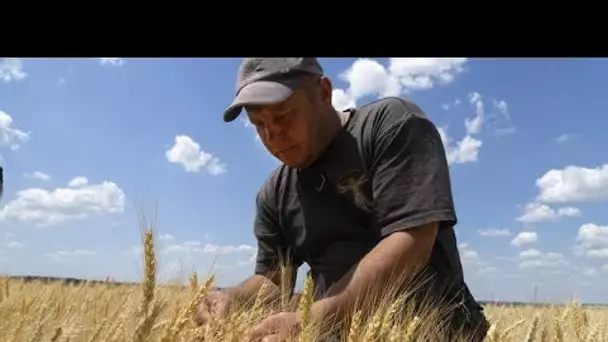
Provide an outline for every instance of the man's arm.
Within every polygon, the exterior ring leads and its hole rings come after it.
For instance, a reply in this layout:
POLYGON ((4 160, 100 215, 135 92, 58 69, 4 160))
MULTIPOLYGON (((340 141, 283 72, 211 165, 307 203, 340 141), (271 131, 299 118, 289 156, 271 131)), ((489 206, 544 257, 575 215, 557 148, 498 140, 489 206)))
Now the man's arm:
POLYGON ((347 312, 343 311, 357 304, 358 300, 372 293, 379 293, 379 288, 373 288, 378 285, 385 289, 386 285, 400 281, 423 268, 428 262, 439 224, 434 222, 422 226, 392 233, 384 239, 373 249, 339 281, 330 290, 326 298, 315 303, 312 308, 313 316, 320 318, 331 316, 341 319, 347 312))
POLYGON ((383 134, 375 139, 373 170, 373 184, 374 208, 383 240, 329 290, 328 297, 313 304, 313 315, 321 319, 331 315, 338 319, 342 318, 343 310, 371 292, 377 292, 389 282, 412 277, 428 263, 438 230, 442 228, 447 220, 452 226, 457 221, 452 198, 448 166, 441 138, 435 126, 420 113, 420 115, 402 114, 418 107, 400 108, 393 104, 389 110, 401 110, 401 115, 397 113, 385 114, 394 120, 388 120, 383 134))
MULTIPOLYGON (((287 266, 289 264, 287 249, 287 243, 281 232, 275 210, 273 210, 273 203, 267 196, 266 188, 269 184, 265 184, 256 197, 256 215, 254 223, 254 234, 257 240, 257 249, 256 264, 254 274, 237 286, 227 290, 231 294, 240 300, 248 301, 257 295, 263 284, 268 283, 265 292, 268 300, 272 300, 278 297, 281 292, 280 288, 282 275, 281 274, 280 265, 287 266)), ((293 287, 293 283, 297 270, 293 269, 289 275, 292 279, 291 290, 293 287)))
POLYGON ((272 280, 265 276, 254 274, 235 287, 229 288, 224 291, 231 295, 231 297, 239 302, 246 303, 250 303, 252 299, 257 296, 264 283, 268 284, 265 291, 265 301, 271 302, 280 296, 280 289, 272 280))

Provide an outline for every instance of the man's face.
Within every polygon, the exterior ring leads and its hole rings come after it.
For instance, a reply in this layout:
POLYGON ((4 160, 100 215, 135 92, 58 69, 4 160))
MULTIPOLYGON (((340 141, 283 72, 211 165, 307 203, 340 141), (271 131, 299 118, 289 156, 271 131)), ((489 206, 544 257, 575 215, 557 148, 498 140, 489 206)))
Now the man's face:
MULTIPOLYGON (((326 82, 322 81, 307 80, 300 88, 293 93, 291 97, 280 103, 266 106, 252 106, 246 108, 250 121, 256 128, 261 140, 270 153, 287 165, 293 167, 305 167, 314 156, 317 151, 315 142, 320 130, 322 110, 326 110, 327 98, 326 82)), ((331 89, 328 96, 331 104, 331 89)))

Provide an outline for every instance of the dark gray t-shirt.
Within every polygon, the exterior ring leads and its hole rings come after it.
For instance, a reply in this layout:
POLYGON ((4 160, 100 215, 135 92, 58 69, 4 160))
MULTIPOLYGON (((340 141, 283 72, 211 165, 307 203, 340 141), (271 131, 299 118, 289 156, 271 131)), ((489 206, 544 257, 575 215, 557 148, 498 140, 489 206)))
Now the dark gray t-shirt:
POLYGON ((453 227, 457 222, 452 195, 448 165, 442 141, 436 128, 419 107, 412 103, 398 98, 385 98, 349 111, 349 121, 317 162, 309 168, 301 170, 282 165, 275 170, 259 191, 254 229, 258 244, 255 274, 263 274, 273 270, 283 260, 291 259, 295 268, 305 262, 309 265, 316 285, 316 292, 319 297, 356 264, 383 238, 394 232, 436 221, 442 222, 428 268, 442 281, 447 280, 453 284, 464 284, 462 269, 453 227))

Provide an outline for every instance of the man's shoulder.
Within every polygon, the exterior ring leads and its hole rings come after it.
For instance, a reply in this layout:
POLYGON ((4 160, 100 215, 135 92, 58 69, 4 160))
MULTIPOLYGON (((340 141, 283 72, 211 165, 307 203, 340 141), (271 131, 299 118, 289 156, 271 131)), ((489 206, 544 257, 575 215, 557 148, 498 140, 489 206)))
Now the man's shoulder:
POLYGON ((355 110, 357 114, 357 118, 355 126, 359 126, 365 133, 370 133, 374 135, 381 134, 391 127, 403 123, 412 118, 420 118, 428 121, 426 113, 415 103, 410 100, 398 97, 386 97, 358 106, 355 110))
POLYGON ((410 100, 399 97, 384 97, 357 107, 357 110, 365 115, 386 117, 390 119, 396 119, 405 118, 406 116, 417 115, 417 116, 426 117, 425 113, 417 104, 410 100))
POLYGON ((433 125, 433 124, 423 109, 415 103, 410 100, 398 97, 386 97, 361 105, 351 110, 355 113, 349 130, 354 138, 360 141, 365 156, 370 157, 371 152, 380 140, 384 140, 387 134, 397 132, 398 128, 403 128, 417 120, 423 120, 433 125))

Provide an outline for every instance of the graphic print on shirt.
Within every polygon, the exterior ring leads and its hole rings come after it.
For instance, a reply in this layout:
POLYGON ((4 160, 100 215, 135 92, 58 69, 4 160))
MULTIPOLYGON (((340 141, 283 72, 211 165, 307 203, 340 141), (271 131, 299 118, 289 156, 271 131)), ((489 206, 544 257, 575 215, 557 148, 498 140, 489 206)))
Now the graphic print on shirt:
POLYGON ((354 204, 360 209, 367 212, 371 211, 372 207, 372 202, 370 198, 368 198, 366 188, 368 181, 367 175, 363 172, 357 169, 350 169, 343 174, 340 178, 340 180, 337 186, 337 191, 341 194, 350 196, 354 204))

